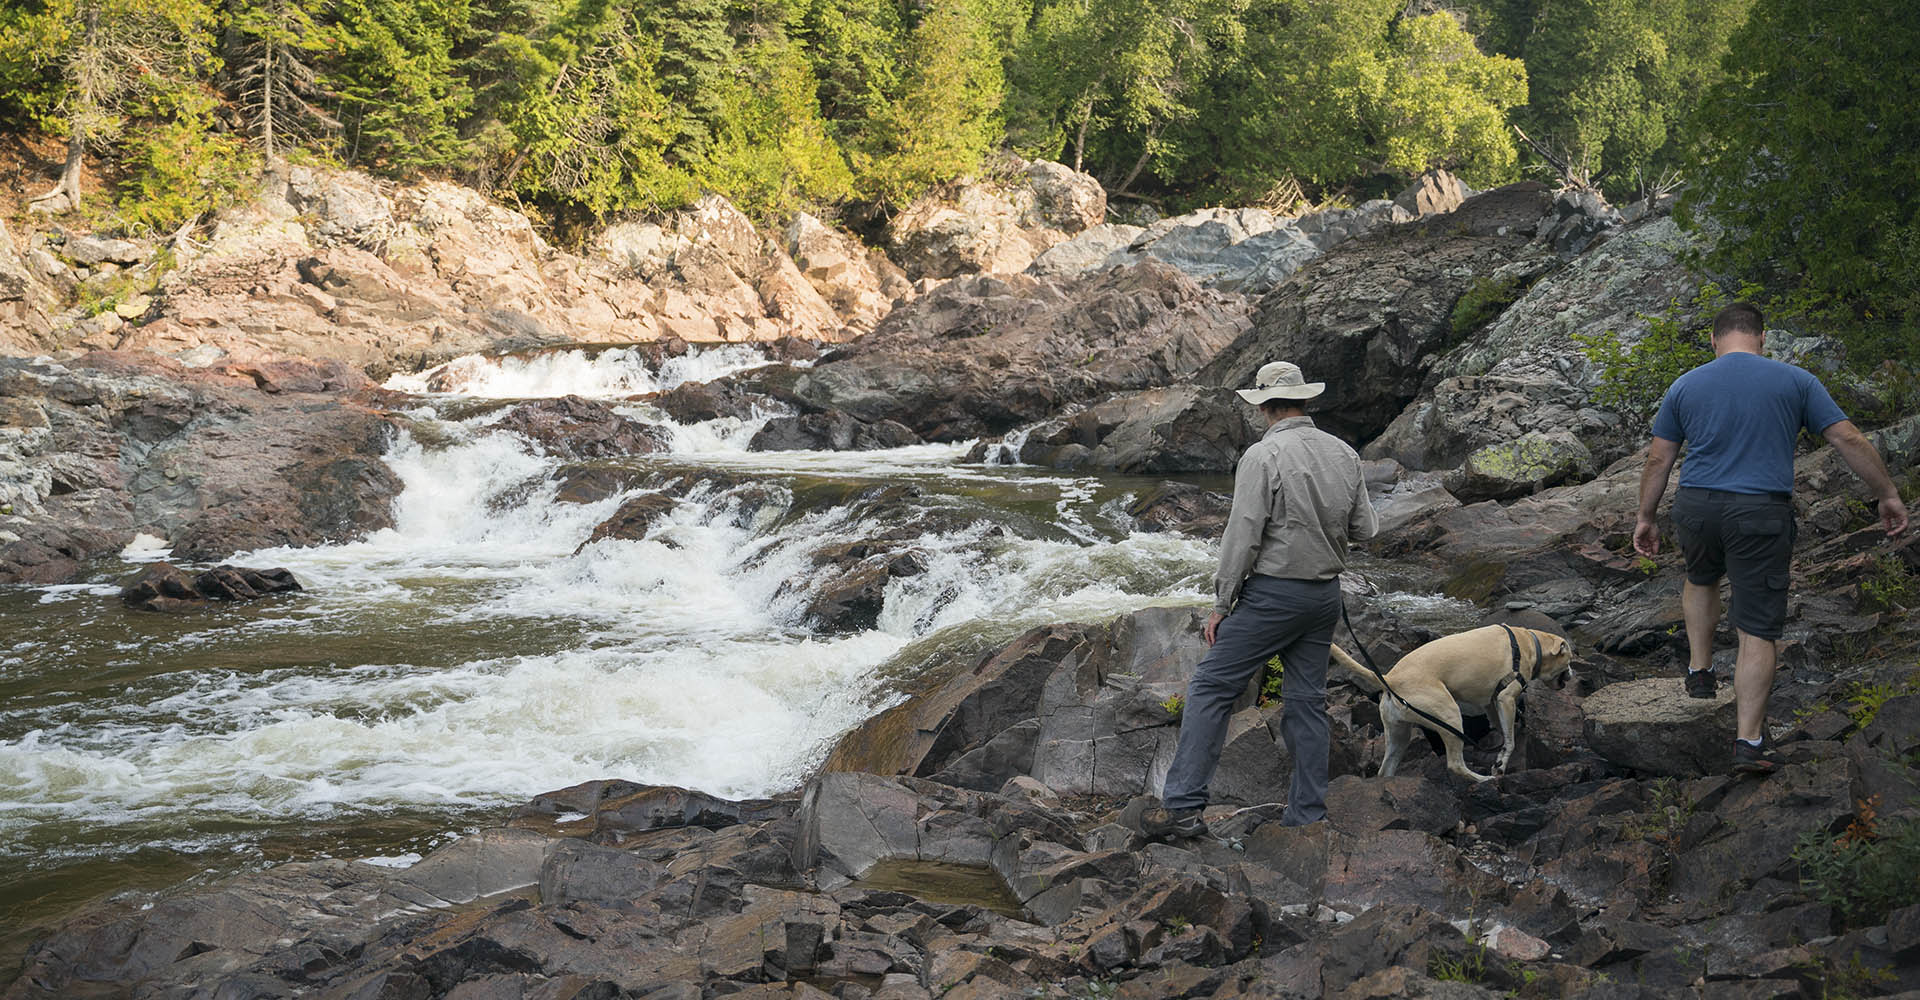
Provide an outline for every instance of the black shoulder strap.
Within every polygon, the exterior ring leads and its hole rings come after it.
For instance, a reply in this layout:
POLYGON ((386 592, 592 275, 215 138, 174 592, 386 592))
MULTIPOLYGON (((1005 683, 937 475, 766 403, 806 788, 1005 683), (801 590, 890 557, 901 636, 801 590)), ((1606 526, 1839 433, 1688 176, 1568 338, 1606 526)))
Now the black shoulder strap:
MULTIPOLYGON (((1510 652, 1510 677, 1500 686, 1505 687, 1507 683, 1519 682, 1524 686, 1525 678, 1520 671, 1521 661, 1521 653, 1515 632, 1512 628, 1504 623, 1499 623, 1499 627, 1506 633, 1510 652)), ((1538 639, 1534 636, 1537 666, 1539 650, 1538 639)))

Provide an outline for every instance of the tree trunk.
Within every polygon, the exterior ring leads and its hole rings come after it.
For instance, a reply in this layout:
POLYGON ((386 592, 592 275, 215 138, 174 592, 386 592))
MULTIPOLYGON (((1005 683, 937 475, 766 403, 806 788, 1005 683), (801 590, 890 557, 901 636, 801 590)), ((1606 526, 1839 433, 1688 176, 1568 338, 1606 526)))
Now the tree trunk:
MULTIPOLYGON (((81 186, 87 137, 80 113, 70 114, 70 134, 66 161, 60 179, 53 189, 32 199, 29 204, 29 211, 54 214, 77 210, 81 203, 81 186)), ((83 49, 89 49, 97 43, 99 13, 97 8, 89 8, 86 14, 82 45, 83 49)))
POLYGON ((260 80, 261 90, 262 142, 268 163, 274 162, 276 154, 274 128, 275 124, 275 110, 273 106, 273 91, 276 80, 274 58, 277 53, 277 45, 270 39, 262 39, 263 61, 260 80))
POLYGON ((1160 128, 1157 124, 1149 133, 1144 143, 1142 152, 1132 167, 1115 189, 1110 196, 1125 194, 1133 182, 1144 168, 1151 156, 1152 143, 1157 137, 1160 128))

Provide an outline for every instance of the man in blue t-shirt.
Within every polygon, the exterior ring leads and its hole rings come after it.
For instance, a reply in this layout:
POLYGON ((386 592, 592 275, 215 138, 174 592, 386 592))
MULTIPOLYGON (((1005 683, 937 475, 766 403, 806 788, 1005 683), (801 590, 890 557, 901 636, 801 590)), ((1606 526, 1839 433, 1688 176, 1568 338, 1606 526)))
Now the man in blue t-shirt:
POLYGON ((1660 550, 1655 515, 1682 442, 1688 444, 1687 459, 1670 513, 1687 567, 1682 602, 1691 659, 1685 688, 1692 697, 1715 697, 1711 665, 1713 636, 1720 617, 1719 582, 1724 575, 1731 582, 1730 620, 1739 636, 1734 683, 1738 718, 1732 772, 1765 775, 1779 766, 1779 760, 1765 745, 1765 720, 1776 664, 1776 648, 1786 617, 1791 550, 1796 531, 1791 496, 1795 445, 1801 428, 1828 440, 1877 498, 1879 515, 1889 537, 1907 530, 1907 511, 1878 452, 1833 401, 1822 383, 1808 371, 1763 357, 1764 319, 1759 309, 1739 302, 1716 314, 1711 342, 1717 358, 1676 378, 1658 409, 1641 483, 1634 547, 1649 558, 1660 550))

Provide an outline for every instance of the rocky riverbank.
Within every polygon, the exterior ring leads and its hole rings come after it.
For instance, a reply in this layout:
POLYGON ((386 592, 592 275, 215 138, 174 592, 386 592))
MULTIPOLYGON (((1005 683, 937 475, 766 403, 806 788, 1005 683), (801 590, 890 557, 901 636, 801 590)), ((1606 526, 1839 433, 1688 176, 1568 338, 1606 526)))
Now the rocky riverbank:
MULTIPOLYGON (((475 400, 476 434, 515 434, 566 462, 553 477, 557 502, 609 504, 584 543, 647 539, 689 502, 724 490, 743 524, 769 502, 736 470, 636 470, 671 437, 663 421, 761 420, 753 450, 864 450, 977 440, 973 460, 1160 476, 1224 472, 1257 431, 1229 391, 1272 357, 1295 357, 1332 384, 1319 421, 1362 446, 1386 530, 1348 588, 1357 628, 1383 666, 1438 633, 1395 594, 1433 589, 1482 614, 1572 637, 1577 683, 1530 687, 1511 773, 1466 786, 1418 746, 1400 777, 1380 779, 1378 709, 1358 691, 1336 685, 1330 822, 1282 829, 1272 799, 1290 766, 1270 693, 1251 688, 1233 721, 1207 840, 1148 845, 1136 821, 1169 764, 1184 679, 1202 653, 1196 610, 1177 606, 1042 627, 892 681, 871 718, 833 741, 817 774, 787 794, 748 802, 609 778, 551 792, 404 869, 320 859, 96 906, 36 942, 5 997, 408 998, 1226 996, 1836 996, 1920 990, 1920 905, 1877 908, 1795 854, 1797 844, 1892 842, 1920 822, 1915 541, 1886 544, 1832 449, 1808 451, 1797 468, 1806 506, 1772 725, 1791 764, 1765 781, 1722 777, 1732 704, 1680 692, 1679 567, 1629 554, 1640 431, 1594 396, 1599 374, 1570 338, 1612 329, 1629 340, 1696 283, 1681 264, 1691 238, 1651 205, 1618 212, 1589 196, 1522 184, 1478 194, 1433 175, 1397 200, 1295 218, 1216 209, 1138 227, 1109 222, 1097 185, 1041 163, 901 214, 882 254, 807 216, 769 239, 722 202, 600 235, 589 257, 554 250, 516 214, 444 184, 389 192, 358 177, 296 171, 256 206, 220 221, 137 308, 57 310, 55 286, 154 265, 157 248, 65 241, 0 255, 0 306, 16 318, 0 384, 0 582, 64 583, 144 533, 193 563, 265 546, 344 541, 391 525, 400 482, 382 459, 420 399, 370 380, 480 351, 636 341, 662 359, 692 342, 765 341, 769 365, 624 399, 475 400)), ((829 511, 874 530, 809 554, 803 622, 820 637, 874 629, 892 587, 928 572, 924 538, 967 528, 966 509, 920 506, 916 486, 828 483, 792 490, 782 510, 829 511)), ((1139 530, 1212 534, 1226 499, 1185 482, 1137 494, 1125 514, 1139 530)), ((1920 416, 1873 432, 1897 477, 1920 464, 1920 416)), ((434 392, 468 376, 456 365, 422 380, 434 392)), ((1498 734, 1468 751, 1484 767, 1498 734)))

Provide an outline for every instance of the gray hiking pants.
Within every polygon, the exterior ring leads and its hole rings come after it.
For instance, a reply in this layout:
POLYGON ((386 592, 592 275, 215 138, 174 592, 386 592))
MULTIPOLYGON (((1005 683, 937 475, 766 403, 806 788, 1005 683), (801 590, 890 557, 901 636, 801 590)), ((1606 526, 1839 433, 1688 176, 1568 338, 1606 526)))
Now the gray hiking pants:
POLYGON ((1233 703, 1272 656, 1279 655, 1284 663, 1281 735, 1294 760, 1293 775, 1281 823, 1298 826, 1324 819, 1329 760, 1329 725, 1325 705, 1325 686, 1332 632, 1341 610, 1339 579, 1323 581, 1285 579, 1256 574, 1247 578, 1234 611, 1217 627, 1215 643, 1197 666, 1188 686, 1175 757, 1165 780, 1162 801, 1168 809, 1188 809, 1207 805, 1209 784, 1220 759, 1233 703))

